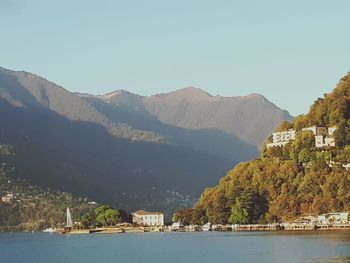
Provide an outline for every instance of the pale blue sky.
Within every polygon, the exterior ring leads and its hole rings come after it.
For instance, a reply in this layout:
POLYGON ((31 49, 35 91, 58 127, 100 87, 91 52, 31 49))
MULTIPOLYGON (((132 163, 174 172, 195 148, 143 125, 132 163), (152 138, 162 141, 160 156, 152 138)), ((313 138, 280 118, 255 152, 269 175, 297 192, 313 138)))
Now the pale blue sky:
POLYGON ((350 70, 350 0, 249 1, 163 0, 92 1, 86 0, 0 0, 0 66, 12 69, 30 71, 53 81, 69 90, 99 94, 119 89, 124 89, 144 95, 166 92, 188 86, 195 86, 203 89, 214 95, 233 96, 260 93, 279 106, 295 115, 305 112, 316 98, 332 90, 339 79, 350 70))

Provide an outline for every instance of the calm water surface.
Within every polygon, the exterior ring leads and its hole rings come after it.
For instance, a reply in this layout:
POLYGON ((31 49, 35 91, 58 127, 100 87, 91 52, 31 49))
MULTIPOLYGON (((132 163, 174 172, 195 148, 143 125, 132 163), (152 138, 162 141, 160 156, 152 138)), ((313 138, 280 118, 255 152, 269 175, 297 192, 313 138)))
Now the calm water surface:
POLYGON ((240 262, 257 262, 261 263, 268 262, 323 262, 350 262, 350 232, 332 233, 300 233, 270 232, 264 233, 258 232, 203 233, 154 233, 74 236, 64 235, 55 235, 43 233, 20 233, 0 234, 0 262, 9 263, 15 262, 32 263, 61 263, 80 262, 84 263, 101 262, 126 262, 134 263, 138 262, 167 263, 206 263, 213 262, 217 263, 240 262))

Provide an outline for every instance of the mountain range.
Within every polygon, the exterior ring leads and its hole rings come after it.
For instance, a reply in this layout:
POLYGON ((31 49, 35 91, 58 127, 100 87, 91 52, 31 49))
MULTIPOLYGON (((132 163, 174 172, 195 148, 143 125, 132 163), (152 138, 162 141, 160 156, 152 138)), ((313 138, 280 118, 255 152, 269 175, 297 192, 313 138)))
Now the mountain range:
POLYGON ((43 78, 31 73, 0 68, 0 142, 14 146, 16 154, 11 162, 16 168, 16 176, 23 178, 32 183, 89 197, 101 202, 109 202, 121 208, 132 210, 140 208, 170 210, 193 203, 203 189, 214 184, 231 167, 239 162, 251 159, 258 155, 258 148, 277 124, 284 120, 292 120, 291 116, 257 93, 241 97, 229 97, 213 96, 198 88, 184 88, 174 92, 146 97, 121 90, 102 95, 73 93, 43 78))

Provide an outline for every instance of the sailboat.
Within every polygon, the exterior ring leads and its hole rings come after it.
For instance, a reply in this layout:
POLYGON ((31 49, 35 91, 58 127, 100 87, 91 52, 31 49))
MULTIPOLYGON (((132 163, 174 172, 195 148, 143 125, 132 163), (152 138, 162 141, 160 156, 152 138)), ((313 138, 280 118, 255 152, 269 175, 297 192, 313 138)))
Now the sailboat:
POLYGON ((71 231, 73 227, 73 224, 70 211, 69 207, 67 207, 66 216, 67 216, 66 221, 66 226, 64 228, 64 232, 66 233, 71 231))

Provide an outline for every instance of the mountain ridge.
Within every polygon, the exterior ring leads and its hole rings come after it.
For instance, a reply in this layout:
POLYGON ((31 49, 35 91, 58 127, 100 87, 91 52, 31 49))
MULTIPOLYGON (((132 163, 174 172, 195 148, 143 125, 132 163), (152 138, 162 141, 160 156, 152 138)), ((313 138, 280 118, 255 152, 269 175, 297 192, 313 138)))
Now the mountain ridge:
MULTIPOLYGON (((140 208, 163 210, 169 214, 176 207, 185 206, 194 201, 203 189, 214 184, 232 164, 251 159, 259 155, 256 147, 225 131, 219 127, 212 126, 190 129, 161 121, 159 116, 150 113, 149 109, 145 107, 144 99, 150 98, 124 91, 116 91, 98 96, 87 94, 73 93, 34 74, 0 69, 0 117, 5 123, 0 130, 0 142, 14 146, 17 154, 13 161, 17 171, 16 175, 36 184, 85 196, 101 202, 107 202, 128 210, 140 208)), ((188 91, 200 94, 202 98, 210 96, 204 91, 190 88, 177 92, 182 96, 188 91)), ((206 116, 193 116, 199 120, 206 116)), ((194 106, 190 101, 188 108, 194 106)), ((179 109, 176 103, 176 115, 179 109)), ((232 119, 229 112, 227 119, 232 119)), ((269 131, 274 128, 270 124, 269 131)))
POLYGON ((160 121, 166 124, 188 129, 209 129, 214 128, 235 136, 244 141, 259 148, 272 130, 283 120, 292 120, 293 117, 286 111, 281 109, 275 104, 271 102, 264 96, 257 93, 253 93, 243 96, 238 96, 226 97, 218 95, 214 96, 199 88, 191 87, 187 87, 170 92, 157 94, 149 96, 143 96, 123 90, 118 90, 101 95, 90 95, 93 97, 101 99, 108 103, 113 103, 118 106, 156 117, 160 121))

